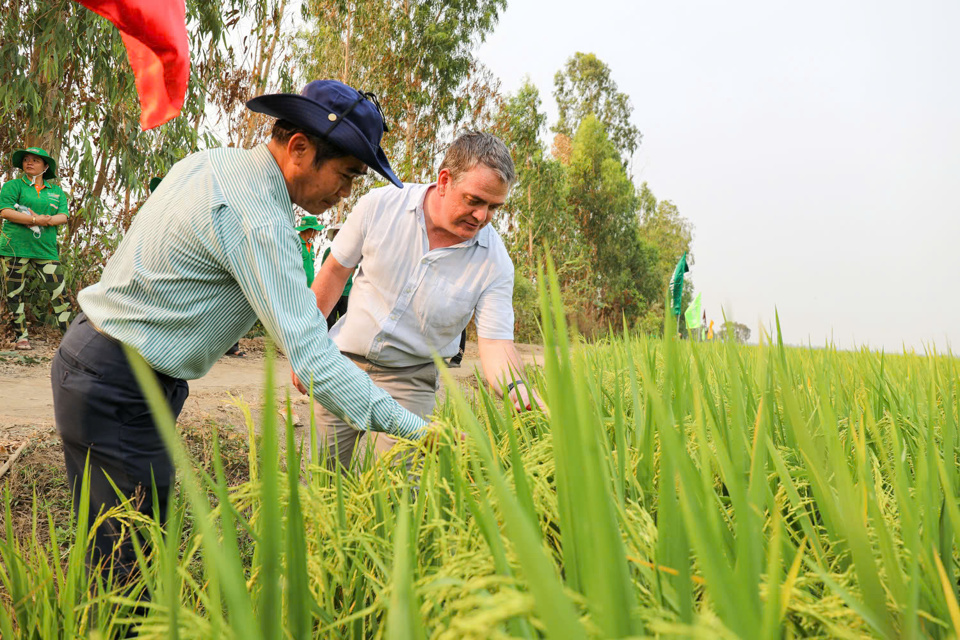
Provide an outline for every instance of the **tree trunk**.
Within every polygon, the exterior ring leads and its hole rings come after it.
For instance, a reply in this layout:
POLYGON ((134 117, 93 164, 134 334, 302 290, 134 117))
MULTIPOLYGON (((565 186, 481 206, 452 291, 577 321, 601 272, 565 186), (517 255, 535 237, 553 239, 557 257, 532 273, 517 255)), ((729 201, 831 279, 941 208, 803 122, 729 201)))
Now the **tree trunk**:
POLYGON ((528 184, 527 187, 528 213, 528 248, 529 262, 532 267, 533 264, 534 255, 533 250, 533 226, 534 222, 532 204, 532 185, 528 184))
MULTIPOLYGON (((257 44, 258 48, 252 73, 252 87, 254 95, 260 95, 265 92, 269 79, 277 44, 279 40, 283 17, 286 6, 286 0, 280 0, 279 6, 274 14, 275 18, 266 19, 262 28, 258 30, 257 44), (273 33, 267 33, 272 21, 273 33)), ((252 112, 246 111, 244 115, 247 124, 239 144, 240 148, 249 148, 252 144, 259 118, 252 112)))
POLYGON ((129 228, 130 220, 130 189, 128 185, 125 190, 125 194, 123 216, 120 227, 125 231, 129 228))
POLYGON ((406 146, 406 172, 405 180, 412 181, 415 179, 414 174, 414 144, 415 140, 414 131, 416 116, 414 107, 412 103, 408 103, 406 111, 406 134, 405 138, 406 146))
POLYGON ((355 4, 351 3, 348 10, 348 14, 346 22, 346 33, 344 51, 344 63, 340 81, 346 84, 350 84, 351 49, 353 28, 354 24, 354 16, 356 8, 355 4))
MULTIPOLYGON (((55 54, 42 37, 35 38, 30 58, 31 62, 30 66, 31 72, 39 80, 38 87, 42 102, 40 122, 32 122, 34 126, 25 132, 25 146, 37 146, 43 148, 54 158, 58 158, 61 149, 63 134, 61 130, 64 126, 56 116, 60 100, 64 99, 59 90, 60 75, 57 71, 61 66, 55 63, 55 54), (41 60, 47 60, 48 65, 41 65, 41 60)), ((49 18, 51 25, 67 21, 68 5, 64 2, 53 16, 49 18)))

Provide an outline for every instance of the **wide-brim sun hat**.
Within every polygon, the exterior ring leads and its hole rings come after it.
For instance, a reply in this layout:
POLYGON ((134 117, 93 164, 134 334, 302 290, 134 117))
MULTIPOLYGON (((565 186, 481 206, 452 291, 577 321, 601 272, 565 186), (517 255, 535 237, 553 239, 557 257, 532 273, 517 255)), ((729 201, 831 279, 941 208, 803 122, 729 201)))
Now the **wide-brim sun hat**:
POLYGON ((245 103, 250 110, 287 121, 319 137, 327 140, 349 154, 357 158, 396 186, 402 189, 402 183, 394 173, 380 144, 383 134, 387 129, 376 96, 370 93, 363 93, 343 83, 333 80, 316 80, 307 84, 300 94, 269 94, 256 97, 245 103))
POLYGON ((43 175, 43 179, 48 180, 56 178, 57 164, 55 160, 44 150, 38 147, 27 147, 29 148, 16 150, 11 156, 12 164, 15 168, 22 169, 22 165, 24 158, 28 153, 43 158, 48 166, 43 175))
POLYGON ((331 238, 337 234, 342 227, 342 224, 333 224, 335 225, 330 225, 325 229, 327 238, 331 238))
POLYGON ((324 230, 324 226, 320 224, 315 216, 309 215, 304 215, 299 226, 295 227, 295 231, 301 232, 307 230, 315 230, 319 232, 324 230))

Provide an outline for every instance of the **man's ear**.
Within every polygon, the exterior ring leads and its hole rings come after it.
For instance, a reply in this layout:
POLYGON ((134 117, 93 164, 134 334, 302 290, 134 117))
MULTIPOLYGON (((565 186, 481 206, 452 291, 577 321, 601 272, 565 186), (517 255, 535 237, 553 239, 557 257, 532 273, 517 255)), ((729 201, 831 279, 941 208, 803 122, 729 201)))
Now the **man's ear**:
POLYGON ((438 174, 437 180, 438 194, 442 196, 445 195, 446 191, 452 184, 452 178, 448 169, 444 168, 438 174))
POLYGON ((297 132, 288 140, 287 147, 287 152, 294 164, 302 166, 313 161, 313 155, 315 151, 312 144, 304 134, 297 132))

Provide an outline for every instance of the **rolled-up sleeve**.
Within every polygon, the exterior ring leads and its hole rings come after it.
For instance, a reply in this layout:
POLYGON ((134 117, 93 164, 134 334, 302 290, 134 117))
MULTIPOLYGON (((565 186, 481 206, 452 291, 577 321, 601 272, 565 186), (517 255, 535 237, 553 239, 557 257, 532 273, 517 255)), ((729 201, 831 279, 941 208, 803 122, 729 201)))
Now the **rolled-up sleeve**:
POLYGON ((478 337, 486 339, 509 340, 514 339, 514 321, 513 298, 514 272, 512 266, 480 294, 476 307, 476 323, 478 337))
POLYGON ((315 400, 356 429, 380 431, 407 438, 420 438, 426 423, 420 418, 404 409, 385 392, 374 385, 368 376, 342 355, 328 336, 326 322, 317 308, 315 296, 306 286, 297 237, 293 229, 280 223, 245 230, 225 253, 229 262, 226 267, 237 281, 249 303, 268 331, 279 343, 290 360, 293 369, 304 384, 309 385, 312 377, 315 400))

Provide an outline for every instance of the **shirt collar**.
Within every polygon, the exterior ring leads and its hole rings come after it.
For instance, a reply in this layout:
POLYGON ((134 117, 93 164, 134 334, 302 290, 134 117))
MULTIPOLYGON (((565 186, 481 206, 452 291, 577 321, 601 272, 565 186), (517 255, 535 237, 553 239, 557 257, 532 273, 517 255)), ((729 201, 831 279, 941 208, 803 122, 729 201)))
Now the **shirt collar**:
MULTIPOLYGON (((35 187, 35 181, 29 177, 26 173, 23 173, 21 177, 24 182, 32 187, 35 187)), ((41 178, 41 188, 48 188, 49 184, 41 178)))
MULTIPOLYGON (((426 195, 431 187, 436 185, 436 182, 423 185, 405 185, 405 188, 411 188, 406 211, 417 214, 419 223, 425 232, 426 228, 425 223, 425 214, 423 206, 426 195), (414 187, 422 189, 418 194, 414 187)), ((477 244, 486 249, 489 245, 489 224, 484 227, 472 238, 447 248, 464 248, 477 244)))

